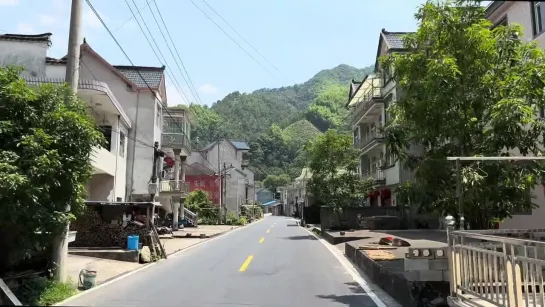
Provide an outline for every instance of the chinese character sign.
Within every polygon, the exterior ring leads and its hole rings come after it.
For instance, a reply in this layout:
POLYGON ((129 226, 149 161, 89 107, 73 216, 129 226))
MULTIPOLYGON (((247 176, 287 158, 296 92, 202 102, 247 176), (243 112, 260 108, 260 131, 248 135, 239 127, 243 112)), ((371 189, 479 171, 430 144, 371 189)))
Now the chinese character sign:
POLYGON ((207 192, 209 197, 209 200, 213 203, 217 205, 219 204, 219 195, 220 181, 219 176, 215 175, 191 175, 193 176, 186 175, 186 182, 188 182, 190 186, 190 191, 201 190, 207 192))

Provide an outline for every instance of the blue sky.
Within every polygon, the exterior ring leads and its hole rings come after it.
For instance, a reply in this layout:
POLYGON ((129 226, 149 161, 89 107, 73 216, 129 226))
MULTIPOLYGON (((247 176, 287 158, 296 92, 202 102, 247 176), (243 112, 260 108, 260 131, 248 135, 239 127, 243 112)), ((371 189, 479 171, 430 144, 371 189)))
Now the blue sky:
MULTIPOLYGON (((414 31, 417 26, 413 16, 422 0, 273 0, 205 0, 279 70, 272 67, 238 36, 200 0, 192 0, 200 7, 257 60, 268 70, 255 62, 188 0, 155 0, 168 27, 173 40, 202 102, 209 105, 233 91, 250 92, 259 88, 284 86, 304 82, 320 70, 346 64, 362 68, 374 63, 380 30, 384 28, 389 31, 414 31)), ((49 51, 49 56, 60 57, 65 54, 67 46, 70 0, 0 0, 0 32, 31 34, 47 32, 53 33, 53 45, 49 51)), ((158 66, 162 64, 155 56, 134 20, 124 0, 91 0, 135 65, 158 66)), ((89 44, 110 63, 120 65, 129 63, 84 1, 83 24, 83 35, 89 44)), ((151 30, 167 61, 166 65, 176 77, 191 101, 197 101, 191 94, 158 29, 145 0, 134 0, 148 26, 151 30)), ((168 105, 183 103, 184 99, 168 79, 168 105)), ((135 11, 132 0, 127 0, 135 11)))

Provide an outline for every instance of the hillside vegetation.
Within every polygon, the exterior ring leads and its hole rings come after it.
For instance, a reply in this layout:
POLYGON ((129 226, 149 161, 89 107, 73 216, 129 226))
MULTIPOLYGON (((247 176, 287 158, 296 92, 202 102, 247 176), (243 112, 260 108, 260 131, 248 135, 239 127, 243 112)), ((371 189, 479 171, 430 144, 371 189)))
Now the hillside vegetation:
POLYGON ((193 139, 198 140, 195 147, 199 148, 219 138, 228 138, 246 140, 250 143, 250 163, 256 174, 256 180, 264 180, 267 175, 278 175, 287 174, 292 179, 299 175, 305 163, 302 148, 309 139, 329 129, 348 131, 346 118, 347 112, 344 106, 347 100, 349 82, 353 79, 361 79, 367 74, 372 72, 372 66, 360 69, 344 64, 331 69, 322 70, 306 82, 286 87, 271 89, 260 89, 250 93, 233 92, 211 106, 191 105, 190 107, 195 114, 197 124, 193 132, 193 139))

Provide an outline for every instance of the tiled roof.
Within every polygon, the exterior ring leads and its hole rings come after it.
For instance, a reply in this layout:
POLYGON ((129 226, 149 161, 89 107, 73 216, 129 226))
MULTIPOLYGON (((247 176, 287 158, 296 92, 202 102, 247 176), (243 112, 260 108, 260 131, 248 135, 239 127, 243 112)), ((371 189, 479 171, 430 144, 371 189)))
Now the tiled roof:
POLYGON ((141 88, 147 88, 148 86, 152 88, 158 88, 160 85, 162 79, 165 66, 161 67, 153 67, 131 66, 113 66, 129 80, 141 88))
POLYGON ((237 150, 248 150, 250 149, 248 143, 246 141, 230 140, 230 141, 237 150))
POLYGON ((382 29, 382 33, 387 43, 389 48, 396 49, 403 49, 405 48, 403 40, 403 36, 410 33, 411 32, 389 32, 384 29, 382 29))
POLYGON ((66 57, 60 58, 62 59, 57 59, 49 57, 46 57, 46 63, 51 64, 66 64, 67 62, 67 61, 66 57))
POLYGON ((52 33, 46 33, 29 35, 21 34, 11 34, 5 33, 7 34, 0 35, 0 40, 12 40, 25 41, 46 42, 51 45, 51 42, 50 38, 52 35, 52 33))

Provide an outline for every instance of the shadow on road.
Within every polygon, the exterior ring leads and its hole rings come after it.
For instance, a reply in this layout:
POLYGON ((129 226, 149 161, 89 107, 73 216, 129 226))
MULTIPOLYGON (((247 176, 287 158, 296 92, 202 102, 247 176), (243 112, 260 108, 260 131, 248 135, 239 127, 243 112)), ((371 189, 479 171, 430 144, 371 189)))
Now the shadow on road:
POLYGON ((316 240, 318 239, 313 236, 309 235, 304 235, 300 236, 295 236, 285 237, 282 239, 291 240, 316 240))
POLYGON ((372 300, 363 289, 362 290, 358 283, 354 282, 349 282, 344 284, 350 287, 349 288, 353 294, 343 295, 337 295, 333 294, 329 295, 317 295, 318 298, 331 300, 331 301, 343 304, 350 307, 372 306, 376 306, 372 300))

